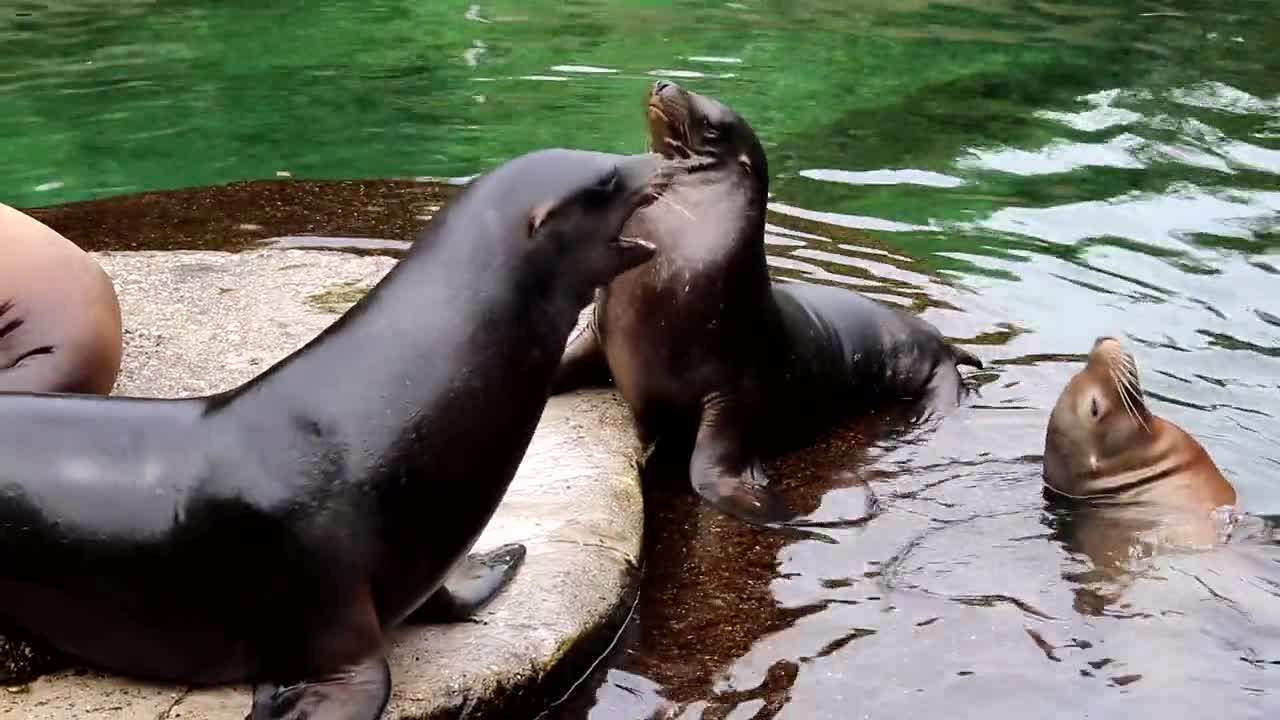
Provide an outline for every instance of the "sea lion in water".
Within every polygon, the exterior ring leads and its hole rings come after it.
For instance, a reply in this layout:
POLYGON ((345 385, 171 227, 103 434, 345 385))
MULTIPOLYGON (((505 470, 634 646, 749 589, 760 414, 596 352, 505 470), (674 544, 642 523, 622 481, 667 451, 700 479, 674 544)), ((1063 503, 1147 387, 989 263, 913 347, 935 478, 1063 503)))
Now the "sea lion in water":
POLYGON ((111 393, 120 370, 122 351, 122 316, 113 283, 101 266, 79 247, 43 223, 0 202, 0 392, 47 392, 105 394, 111 393))
POLYGON ((138 678, 202 685, 254 681, 251 719, 331 718, 371 720, 380 716, 389 696, 390 673, 382 650, 384 631, 407 618, 456 617, 479 607, 505 584, 524 555, 520 544, 466 556, 506 492, 540 418, 561 352, 594 288, 653 256, 651 244, 618 236, 627 217, 661 190, 669 165, 652 155, 629 157, 553 149, 507 161, 466 188, 433 219, 410 251, 371 292, 305 346, 241 387, 208 397, 177 400, 26 394, 0 396, 0 615, 39 640, 99 668, 138 678))
POLYGON ((623 232, 649 240, 660 248, 655 262, 622 274, 598 294, 593 321, 567 348, 553 391, 614 383, 631 408, 640 442, 673 458, 686 458, 693 489, 711 504, 750 523, 775 524, 793 515, 769 486, 760 457, 798 447, 857 411, 888 401, 922 400, 939 409, 955 405, 962 389, 957 364, 982 365, 977 358, 947 342, 933 326, 913 316, 871 300, 851 290, 804 284, 771 284, 763 240, 769 168, 756 133, 741 116, 721 103, 660 79, 649 94, 648 119, 652 150, 687 165, 689 172, 677 178, 659 202, 634 214, 623 232))
POLYGON ((1070 379, 1053 408, 1045 434, 1044 479, 1049 489, 1068 498, 1106 505, 1143 503, 1171 507, 1208 510, 1236 504, 1236 494, 1200 443, 1178 426, 1151 413, 1144 400, 1135 360, 1114 337, 1097 338, 1084 368, 1070 379))
POLYGON ((1093 615, 1115 601, 1161 550, 1207 549, 1223 541, 1233 525, 1236 494, 1201 444, 1177 425, 1153 414, 1145 403, 1135 360, 1114 337, 1098 337, 1083 368, 1068 381, 1052 410, 1046 431, 1043 467, 1044 485, 1051 504, 1063 506, 1066 511, 1056 521, 1055 537, 1090 559, 1094 569, 1078 575, 1077 610, 1093 615))

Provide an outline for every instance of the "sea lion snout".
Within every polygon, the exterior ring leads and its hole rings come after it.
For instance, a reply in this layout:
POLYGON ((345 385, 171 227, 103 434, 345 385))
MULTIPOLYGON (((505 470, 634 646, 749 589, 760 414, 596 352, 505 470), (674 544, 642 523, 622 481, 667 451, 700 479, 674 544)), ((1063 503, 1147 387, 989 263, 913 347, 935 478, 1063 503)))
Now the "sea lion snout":
POLYGON ((1091 351, 1091 355, 1101 352, 1124 352, 1122 343, 1118 338, 1108 335, 1103 335, 1096 338, 1091 351))
POLYGON ((679 95, 683 90, 678 84, 672 81, 664 79, 660 79, 654 82, 651 91, 651 98, 655 99, 664 97, 673 98, 679 95))

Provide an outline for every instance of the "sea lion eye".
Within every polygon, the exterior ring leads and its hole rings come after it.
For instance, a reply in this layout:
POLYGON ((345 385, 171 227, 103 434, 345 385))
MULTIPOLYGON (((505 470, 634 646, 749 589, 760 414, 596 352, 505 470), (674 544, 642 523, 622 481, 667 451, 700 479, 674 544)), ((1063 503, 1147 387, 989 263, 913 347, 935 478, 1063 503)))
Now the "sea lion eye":
POLYGON ((1096 397, 1091 399, 1090 411, 1092 418, 1097 419, 1099 416, 1099 408, 1098 403, 1096 397))
POLYGON ((596 189, 606 193, 611 193, 616 189, 619 179, 619 171, 615 166, 610 172, 599 180, 596 184, 596 189))

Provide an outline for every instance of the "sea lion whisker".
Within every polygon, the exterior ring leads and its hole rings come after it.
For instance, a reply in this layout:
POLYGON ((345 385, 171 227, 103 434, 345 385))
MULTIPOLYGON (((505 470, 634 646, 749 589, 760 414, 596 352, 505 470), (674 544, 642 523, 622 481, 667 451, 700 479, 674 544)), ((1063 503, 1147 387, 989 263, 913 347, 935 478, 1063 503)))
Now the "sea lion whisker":
POLYGON ((690 159, 693 155, 684 143, 673 137, 665 137, 664 141, 672 151, 681 156, 682 159, 690 159))
POLYGON ((692 213, 691 213, 685 208, 669 198, 663 195, 658 195, 655 199, 655 201, 665 203, 678 210, 690 220, 697 220, 692 213))
POLYGON ((1125 408, 1128 414, 1143 427, 1146 432, 1150 433, 1150 428, 1136 406, 1135 399, 1139 394, 1128 376, 1121 375, 1119 369, 1114 365, 1109 365, 1109 373, 1125 408))
POLYGON ((1114 365, 1109 365, 1107 370, 1113 386, 1121 400, 1128 414, 1133 415, 1134 413, 1129 401, 1128 392, 1128 388, 1124 379, 1114 365))
POLYGON ((1136 389, 1138 385, 1137 370, 1136 365, 1131 355, 1115 348, 1109 348, 1104 351, 1103 358, 1108 370, 1115 378, 1125 380, 1125 386, 1131 390, 1136 389))
POLYGON ((1132 399, 1140 399, 1142 395, 1139 382, 1136 371, 1136 367, 1130 359, 1127 366, 1119 368, 1120 378, 1123 382, 1125 388, 1131 396, 1132 399))

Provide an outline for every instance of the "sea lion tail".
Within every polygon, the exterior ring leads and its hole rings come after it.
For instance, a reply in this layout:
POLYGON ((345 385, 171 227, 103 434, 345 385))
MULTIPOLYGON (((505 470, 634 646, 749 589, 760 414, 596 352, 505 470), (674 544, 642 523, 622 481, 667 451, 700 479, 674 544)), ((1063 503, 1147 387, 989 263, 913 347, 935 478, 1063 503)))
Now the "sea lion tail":
POLYGON ((980 359, 972 353, 958 346, 952 345, 951 349, 954 361, 957 366, 970 366, 980 370, 984 369, 984 365, 980 359))

